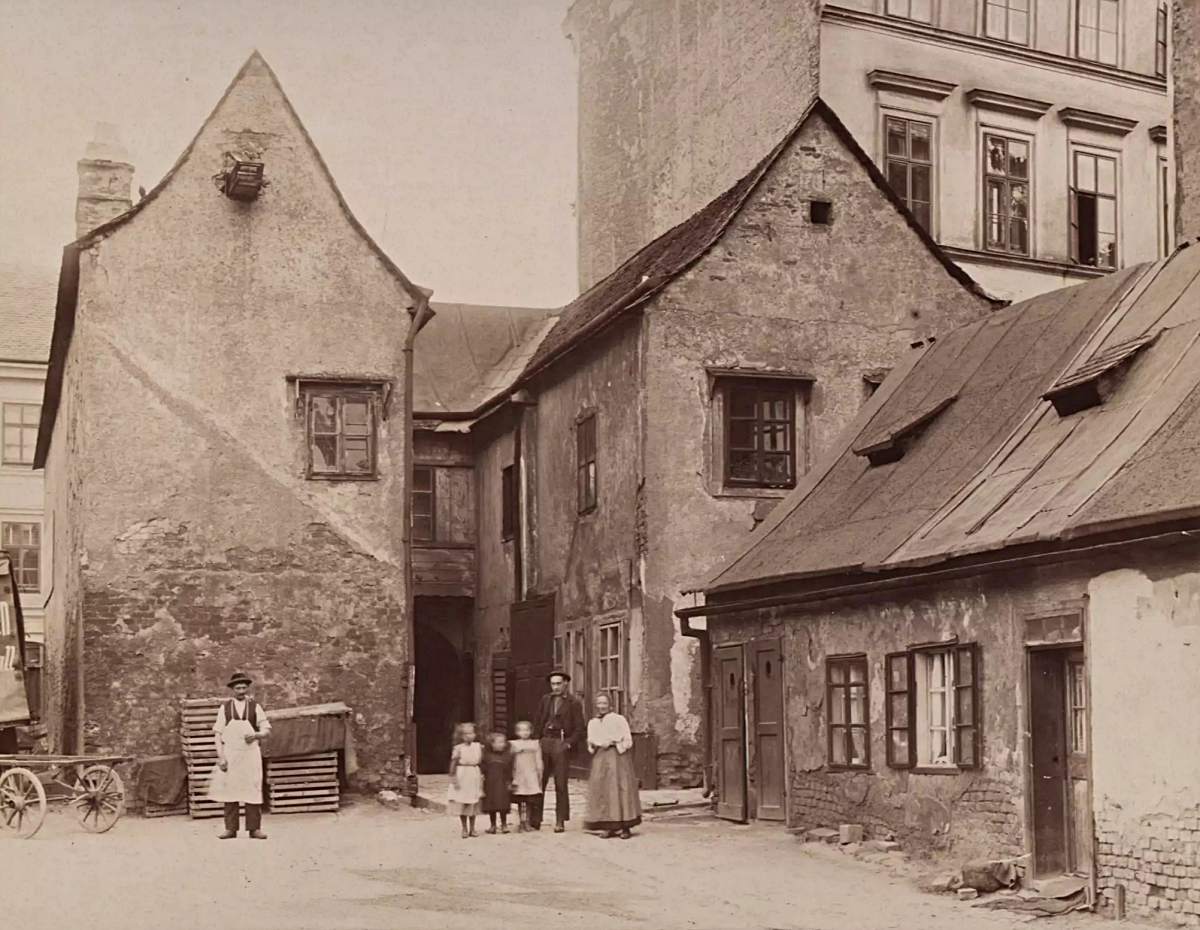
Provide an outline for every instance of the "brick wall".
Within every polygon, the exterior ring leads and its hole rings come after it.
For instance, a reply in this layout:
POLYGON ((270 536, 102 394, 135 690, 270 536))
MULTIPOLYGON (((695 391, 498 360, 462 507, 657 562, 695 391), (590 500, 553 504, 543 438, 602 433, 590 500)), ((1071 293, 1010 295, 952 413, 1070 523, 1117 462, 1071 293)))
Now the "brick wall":
POLYGON ((1097 872, 1101 898, 1104 905, 1113 906, 1119 886, 1124 886, 1129 911, 1171 915, 1187 926, 1200 926, 1200 807, 1194 807, 1177 816, 1158 815, 1144 816, 1133 823, 1118 809, 1110 807, 1097 812, 1096 823, 1098 841, 1097 872))

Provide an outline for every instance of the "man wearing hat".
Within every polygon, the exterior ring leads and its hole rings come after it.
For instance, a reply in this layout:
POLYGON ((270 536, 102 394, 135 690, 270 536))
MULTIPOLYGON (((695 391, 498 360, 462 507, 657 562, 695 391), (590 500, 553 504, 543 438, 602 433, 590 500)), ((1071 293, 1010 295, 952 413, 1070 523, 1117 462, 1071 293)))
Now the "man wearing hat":
POLYGON ((262 774, 263 763, 259 742, 270 733, 270 723, 263 708, 246 695, 253 680, 241 672, 233 674, 228 683, 233 697, 220 705, 214 727, 218 769, 213 772, 208 795, 211 800, 221 802, 224 807, 225 831, 219 836, 222 840, 236 837, 239 829, 239 806, 244 804, 246 811, 246 827, 251 838, 266 839, 266 834, 261 831, 261 812, 263 795, 262 774))
POLYGON ((571 677, 565 671, 556 670, 547 675, 551 691, 542 697, 535 723, 534 735, 539 738, 544 762, 541 802, 532 807, 530 824, 534 830, 540 829, 547 784, 553 775, 556 792, 556 833, 562 833, 569 818, 568 773, 571 752, 583 738, 585 726, 582 703, 566 689, 571 677))

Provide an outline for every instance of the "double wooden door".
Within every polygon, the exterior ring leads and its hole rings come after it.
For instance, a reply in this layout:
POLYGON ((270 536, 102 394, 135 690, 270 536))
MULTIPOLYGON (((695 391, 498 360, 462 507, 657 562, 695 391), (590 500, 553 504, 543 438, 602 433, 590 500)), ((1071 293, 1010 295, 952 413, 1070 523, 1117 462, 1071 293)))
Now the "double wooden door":
POLYGON ((545 678, 553 670, 554 648, 554 600, 551 596, 511 604, 510 610, 510 653, 513 693, 509 702, 510 718, 512 722, 535 719, 541 698, 549 689, 545 678))
POLYGON ((779 640, 770 639, 719 647, 714 652, 713 670, 716 695, 714 727, 716 731, 717 768, 719 785, 718 816, 743 823, 751 816, 764 820, 784 820, 786 815, 785 747, 783 709, 783 669, 779 640))

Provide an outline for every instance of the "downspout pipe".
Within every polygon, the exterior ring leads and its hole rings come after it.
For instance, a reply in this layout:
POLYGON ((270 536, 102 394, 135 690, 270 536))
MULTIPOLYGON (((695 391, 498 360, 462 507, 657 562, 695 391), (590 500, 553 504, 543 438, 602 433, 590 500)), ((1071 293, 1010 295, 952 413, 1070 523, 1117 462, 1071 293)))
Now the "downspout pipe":
POLYGON ((698 640, 701 659, 701 684, 704 697, 703 724, 702 740, 704 747, 704 758, 703 772, 704 786, 703 797, 707 798, 711 796, 715 788, 715 782, 713 770, 712 718, 711 643, 707 629, 693 628, 688 617, 680 616, 679 621, 681 635, 698 640))
POLYGON ((407 310, 410 320, 402 350, 402 366, 404 379, 402 429, 404 437, 404 473, 401 540, 403 553, 404 595, 404 613, 407 665, 405 705, 406 722, 405 733, 405 791, 414 799, 417 794, 417 747, 414 699, 415 693, 415 631, 412 544, 412 501, 411 490, 414 480, 414 394, 415 377, 413 363, 415 340, 420 331, 436 315, 430 304, 431 290, 413 286, 407 290, 414 296, 414 304, 407 310))

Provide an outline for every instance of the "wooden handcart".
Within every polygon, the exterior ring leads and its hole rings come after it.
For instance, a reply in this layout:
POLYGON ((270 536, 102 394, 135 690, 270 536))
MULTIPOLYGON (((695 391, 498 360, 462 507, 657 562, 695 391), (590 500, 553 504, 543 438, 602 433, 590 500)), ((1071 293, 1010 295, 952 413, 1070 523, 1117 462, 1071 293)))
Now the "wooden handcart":
POLYGON ((131 756, 103 755, 70 756, 44 755, 0 755, 0 834, 28 839, 35 835, 43 824, 49 803, 64 803, 71 808, 80 824, 89 832, 104 833, 113 827, 125 811, 125 787, 114 766, 132 760, 131 756))

